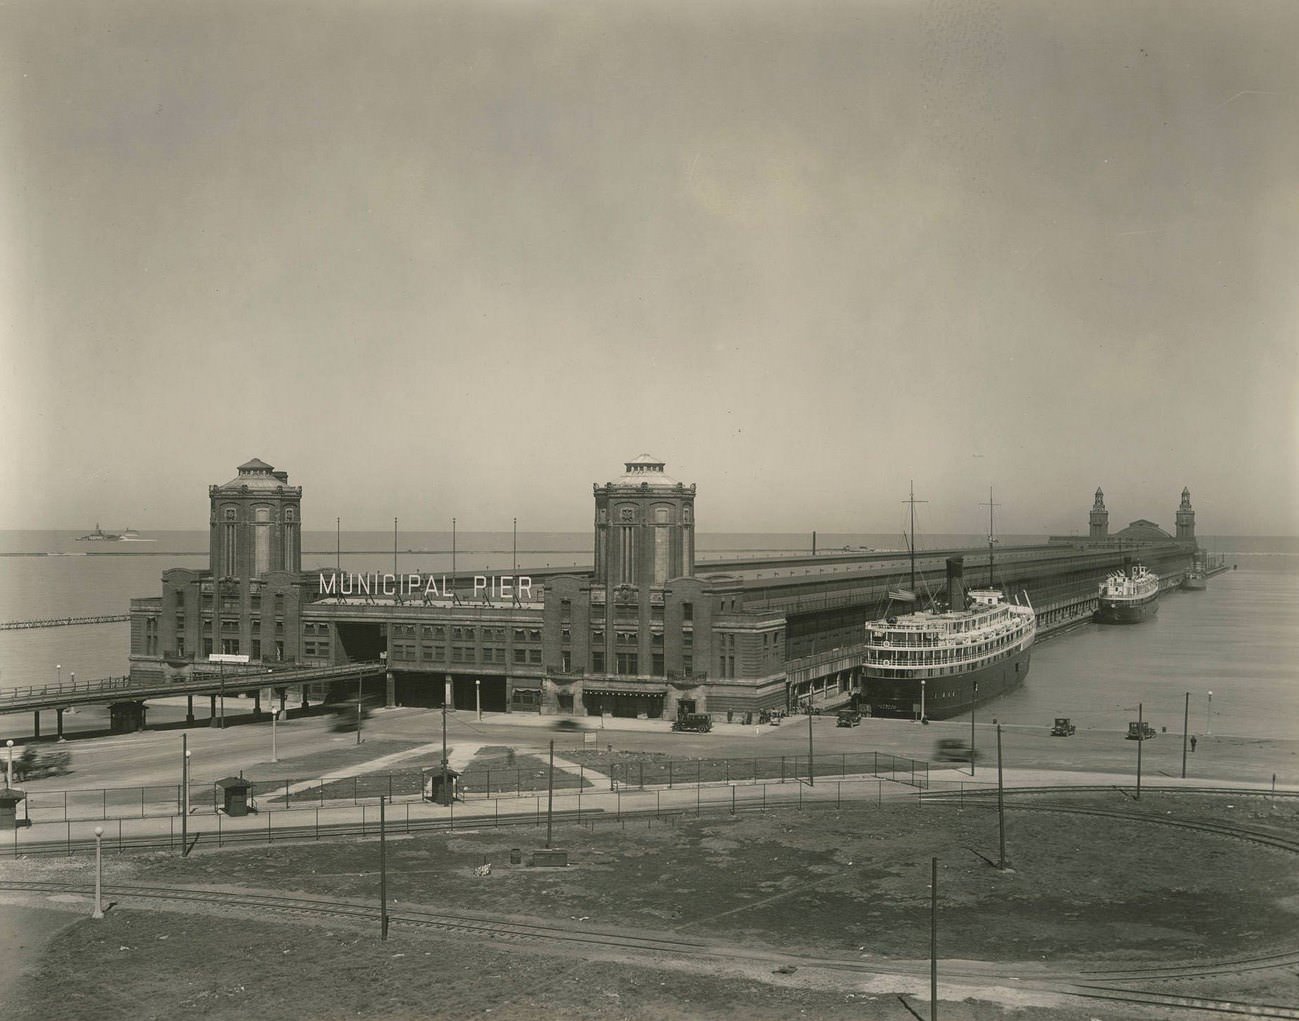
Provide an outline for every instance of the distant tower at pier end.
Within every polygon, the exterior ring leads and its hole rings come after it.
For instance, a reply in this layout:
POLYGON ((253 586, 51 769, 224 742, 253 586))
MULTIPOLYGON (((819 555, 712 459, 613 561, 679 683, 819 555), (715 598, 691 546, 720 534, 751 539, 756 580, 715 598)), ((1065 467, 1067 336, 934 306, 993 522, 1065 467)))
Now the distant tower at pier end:
POLYGON ((1189 487, 1184 487, 1181 494, 1181 501, 1175 516, 1176 528, 1176 541, 1196 544, 1194 521, 1195 513, 1190 502, 1189 487))
POLYGON ((1095 492, 1094 503, 1089 516, 1089 539, 1104 539, 1108 537, 1108 525, 1109 515, 1104 503, 1103 490, 1099 486, 1095 492))
POLYGON ((302 489, 288 484, 288 472, 278 471, 256 457, 238 467, 236 477, 225 484, 210 486, 210 570, 215 577, 248 580, 262 577, 271 571, 301 572, 301 559, 299 511, 302 489))
POLYGON ((694 511, 695 484, 685 486, 665 474, 665 463, 645 453, 625 464, 625 473, 605 485, 593 485, 595 516, 594 583, 609 587, 628 585, 647 590, 663 586, 668 579, 694 575, 694 511))

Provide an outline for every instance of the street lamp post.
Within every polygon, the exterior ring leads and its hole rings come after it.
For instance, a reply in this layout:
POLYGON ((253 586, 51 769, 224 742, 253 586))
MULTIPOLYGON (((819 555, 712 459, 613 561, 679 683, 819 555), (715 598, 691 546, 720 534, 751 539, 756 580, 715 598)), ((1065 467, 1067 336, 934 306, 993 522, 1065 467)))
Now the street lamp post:
POLYGON ((104 915, 102 907, 102 844, 103 826, 96 826, 94 830, 96 841, 95 883, 94 906, 91 917, 96 920, 103 919, 104 915))
POLYGON ((56 664, 56 672, 57 682, 61 687, 61 664, 56 664))
POLYGON ((224 661, 219 663, 219 683, 220 687, 219 708, 219 721, 218 725, 219 729, 224 729, 224 661))
POLYGON ((482 722, 481 697, 480 687, 481 685, 481 679, 475 679, 475 694, 477 718, 478 722, 482 722))
POLYGON ((923 722, 925 718, 925 691, 926 681, 922 678, 920 681, 921 691, 920 714, 920 722, 923 722))
POLYGON ((277 745, 276 736, 276 724, 279 713, 278 709, 274 706, 274 690, 272 689, 272 752, 271 763, 278 763, 277 745))
POLYGON ((970 758, 971 776, 975 776, 975 706, 977 702, 978 684, 977 680, 973 682, 973 693, 971 709, 971 729, 970 758))
POLYGON ((14 742, 11 738, 6 741, 7 753, 6 776, 6 788, 12 788, 13 776, 13 750, 14 742))
POLYGON ((1206 736, 1211 736, 1211 723, 1212 701, 1212 692, 1211 689, 1208 693, 1208 698, 1206 718, 1206 736))

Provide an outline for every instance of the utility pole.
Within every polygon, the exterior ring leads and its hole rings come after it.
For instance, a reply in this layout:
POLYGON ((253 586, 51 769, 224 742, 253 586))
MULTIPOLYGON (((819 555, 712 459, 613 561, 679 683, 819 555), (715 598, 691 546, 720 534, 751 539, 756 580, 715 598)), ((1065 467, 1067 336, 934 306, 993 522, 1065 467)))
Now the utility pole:
POLYGON ((931 860, 931 873, 930 952, 930 986, 931 1000, 930 1021, 937 1021, 937 900, 938 858, 934 856, 931 860))
POLYGON ((554 755, 554 741, 552 737, 549 744, 548 802, 547 809, 547 829, 546 848, 550 849, 552 845, 553 787, 554 755))
POLYGON ((1002 756, 1001 725, 997 723, 997 759, 998 781, 998 807, 1000 846, 999 869, 1004 870, 1006 866, 1006 846, 1005 831, 1002 756))
POLYGON ((452 681, 450 675, 446 675, 444 690, 444 700, 442 710, 442 756, 441 760, 442 778, 442 797, 444 806, 450 806, 450 798, 448 768, 447 739, 447 704, 450 699, 452 690, 452 681))
POLYGON ((809 727, 808 734, 809 756, 809 786, 814 786, 814 769, 813 746, 813 728, 812 724, 813 718, 811 710, 812 706, 809 695, 809 704, 808 723, 809 727))
POLYGON ((971 709, 971 730, 970 753, 970 760, 971 776, 975 776, 975 707, 977 703, 978 683, 976 679, 973 683, 973 691, 971 709))
POLYGON ((182 757, 181 761, 182 769, 181 775, 182 779, 182 794, 180 807, 182 815, 182 857, 186 855, 188 846, 187 833, 189 791, 188 782, 188 763, 190 754, 187 747, 187 734, 182 734, 182 757))
POLYGON ((1185 693, 1184 720, 1183 746, 1181 778, 1186 778, 1187 756, 1187 748, 1189 728, 1189 691, 1185 693))
POLYGON ((380 837, 379 841, 380 859, 380 892, 381 940, 387 941, 389 921, 386 905, 386 837, 385 806, 386 796, 380 795, 380 837))
POLYGON ((363 674, 358 671, 357 708, 357 732, 356 745, 362 744, 362 694, 363 674))
POLYGON ((1145 738, 1143 720, 1143 704, 1139 702, 1138 711, 1138 730, 1136 792, 1135 800, 1140 800, 1141 788, 1142 748, 1145 738))

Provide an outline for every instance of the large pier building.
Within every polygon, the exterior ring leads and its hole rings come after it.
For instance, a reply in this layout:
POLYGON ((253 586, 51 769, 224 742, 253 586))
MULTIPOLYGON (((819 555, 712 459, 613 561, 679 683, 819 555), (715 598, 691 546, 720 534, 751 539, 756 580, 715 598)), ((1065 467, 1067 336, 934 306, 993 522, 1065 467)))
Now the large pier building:
MULTIPOLYGON (((696 561, 695 486, 672 480, 661 460, 642 454, 611 481, 593 486, 593 560, 589 570, 533 570, 529 576, 348 575, 334 570, 301 571, 302 489, 289 484, 288 475, 255 458, 240 467, 232 481, 209 487, 210 556, 207 570, 165 570, 161 596, 131 600, 131 671, 133 680, 185 684, 218 670, 212 654, 247 656, 253 669, 275 672, 367 664, 374 695, 392 704, 441 706, 448 691, 456 707, 555 714, 669 717, 685 711, 743 714, 807 703, 834 705, 854 697, 869 708, 872 693, 862 685, 861 650, 864 623, 883 614, 889 589, 909 570, 908 554, 868 551, 696 561)), ((988 563, 993 582, 1013 595, 1032 600, 1041 634, 1091 617, 1099 579, 1135 555, 1170 588, 1179 584, 1195 553, 1193 510, 1184 489, 1175 538, 1145 520, 1111 536, 1102 493, 1097 489, 1087 537, 1053 537, 1048 544, 1003 548, 988 563)), ((964 554, 967 574, 981 583, 980 550, 921 550, 917 562, 919 588, 937 593, 944 585, 946 557, 964 554)))

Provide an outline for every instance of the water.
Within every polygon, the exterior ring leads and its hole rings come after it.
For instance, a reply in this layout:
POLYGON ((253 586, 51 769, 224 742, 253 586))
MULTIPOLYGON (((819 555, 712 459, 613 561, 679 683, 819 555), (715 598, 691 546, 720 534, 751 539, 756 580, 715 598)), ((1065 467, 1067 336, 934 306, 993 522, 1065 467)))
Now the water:
MULTIPOLYGON (((1258 738, 1299 739, 1299 538, 1204 538, 1203 544, 1239 567, 1210 579, 1207 591, 1165 594, 1155 619, 1130 627, 1089 625, 1040 645, 1034 652, 1030 677, 1022 689, 979 708, 980 719, 1047 727, 1055 716, 1070 716, 1080 728, 1124 729, 1142 702, 1145 720, 1180 734, 1186 692, 1191 692, 1191 732, 1258 738)), ((207 561, 205 532, 159 532, 152 543, 77 543, 75 532, 0 532, 0 620, 125 613, 133 596, 159 595, 161 571, 174 567, 203 568, 207 561), (46 551, 89 555, 35 556, 46 551)), ((75 672, 81 679, 126 673, 128 666, 128 624, 114 624, 0 632, 0 687, 53 681, 75 672)), ((519 533, 519 569, 588 565, 592 557, 588 533, 519 533)), ((810 535, 699 534, 698 559, 810 550, 810 535)), ((514 561, 512 533, 458 533, 456 567, 461 571, 509 571, 514 561)), ((398 533, 398 568, 439 573, 451 572, 450 533, 398 533)), ((341 566, 348 571, 392 570, 392 533, 343 533, 343 549, 373 551, 342 554, 341 566)), ((304 569, 334 566, 334 532, 304 535, 304 569)), ((820 535, 817 548, 826 552, 847 545, 898 548, 900 535, 820 535)), ((978 536, 932 536, 921 547, 978 545, 978 536)), ((1040 537, 1005 537, 1004 543, 1040 541, 1040 537)))

